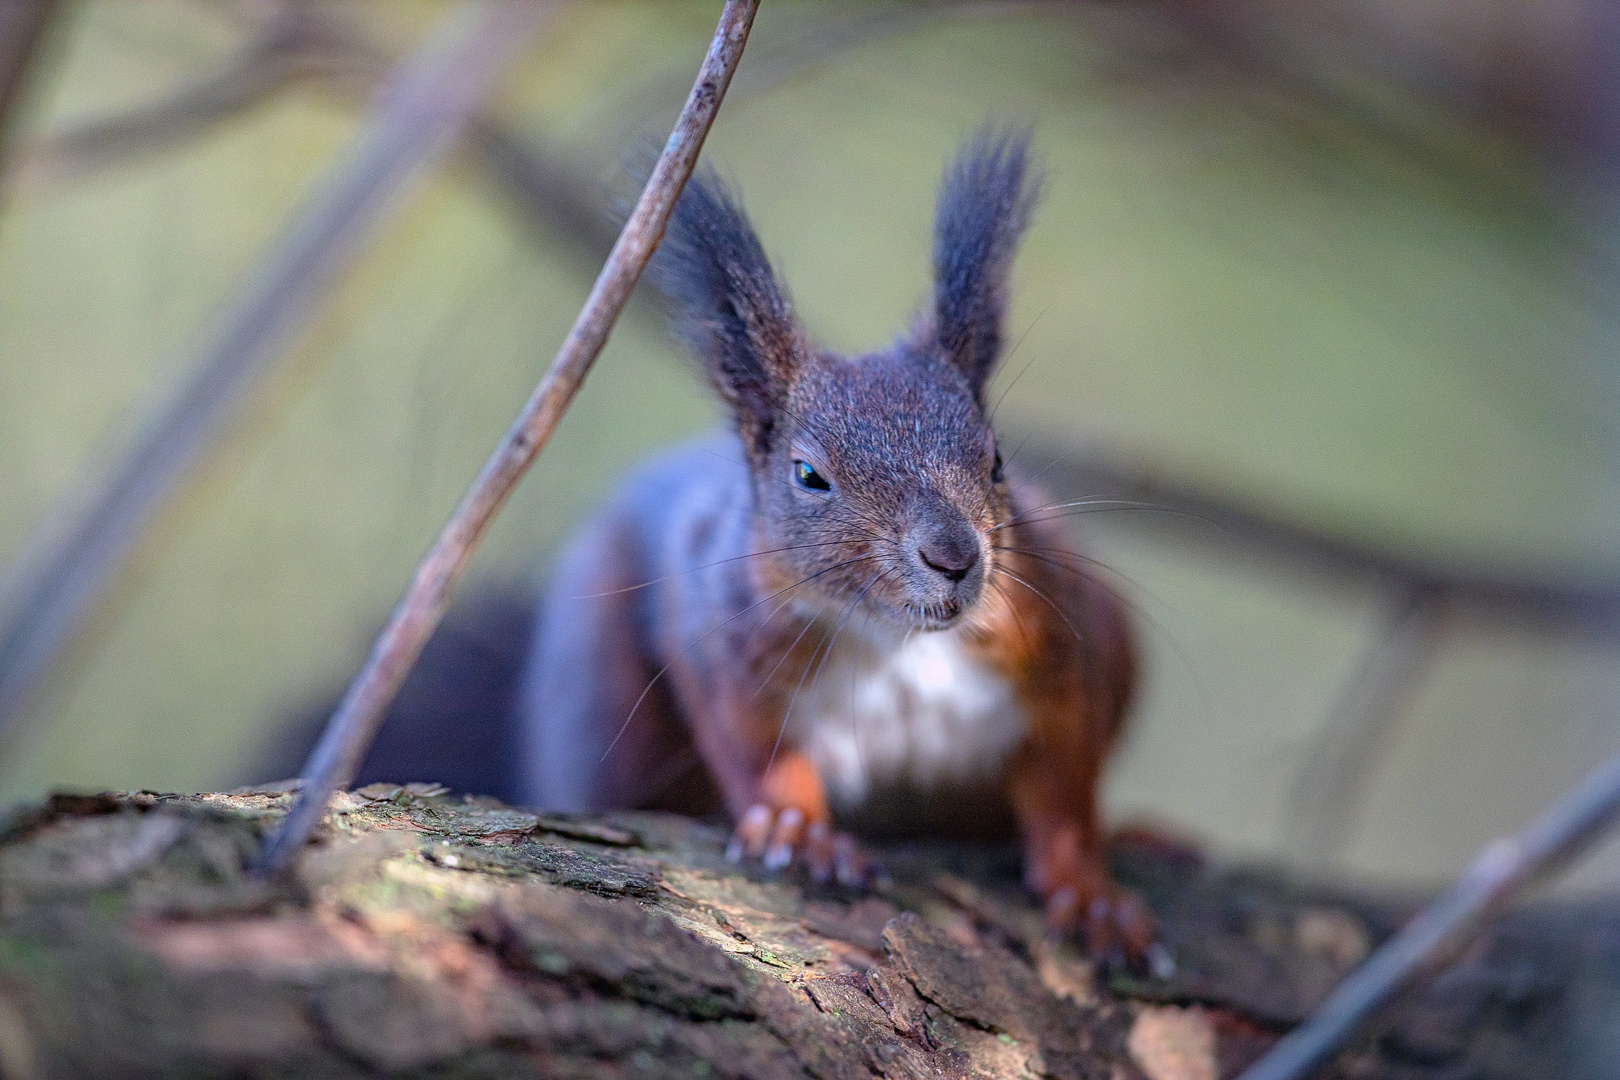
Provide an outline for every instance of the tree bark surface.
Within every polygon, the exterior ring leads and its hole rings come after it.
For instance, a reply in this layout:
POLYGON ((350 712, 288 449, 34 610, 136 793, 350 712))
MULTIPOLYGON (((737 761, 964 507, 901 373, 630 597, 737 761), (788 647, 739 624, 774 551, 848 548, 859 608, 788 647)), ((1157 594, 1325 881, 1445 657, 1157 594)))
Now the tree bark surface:
MULTIPOLYGON (((336 796, 318 837, 284 877, 263 882, 244 871, 258 843, 291 805, 290 785, 197 795, 61 795, 14 818, 0 840, 0 1075, 12 1079, 67 1077, 1019 1077, 1204 1080, 1233 1075, 1298 1020, 1412 908, 1303 888, 1277 875, 1208 867, 1188 850, 1147 837, 1120 842, 1116 870, 1154 907, 1177 972, 1165 980, 1101 974, 1069 943, 1050 940, 1020 887, 1016 850, 943 845, 884 848, 893 885, 857 896, 727 864, 721 827, 658 814, 556 817, 453 796, 434 784, 376 785, 336 796)), ((1393 1008, 1379 1031, 1337 1059, 1328 1076, 1423 1078, 1616 1075, 1620 1011, 1620 910, 1590 901, 1526 910, 1494 928, 1456 969, 1393 1008)))

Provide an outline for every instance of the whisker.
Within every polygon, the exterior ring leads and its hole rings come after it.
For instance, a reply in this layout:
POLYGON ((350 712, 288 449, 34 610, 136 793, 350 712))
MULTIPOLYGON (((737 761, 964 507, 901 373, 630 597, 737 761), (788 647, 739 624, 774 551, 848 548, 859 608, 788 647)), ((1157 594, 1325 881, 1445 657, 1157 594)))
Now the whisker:
MULTIPOLYGON (((1014 377, 1002 391, 986 417, 986 424, 993 423, 996 412, 1009 393, 1032 365, 1040 358, 1038 354, 1024 364, 1014 377)), ((1051 304, 1038 313, 1000 362, 1003 366, 1009 361, 1041 319, 1050 310, 1051 304)))
MULTIPOLYGON (((987 587, 995 589, 998 595, 1002 595, 1020 626, 1020 632, 1024 637, 1026 644, 1030 644, 1027 626, 1010 592, 998 581, 987 577, 986 582, 987 587)), ((1031 724, 1031 733, 1037 747, 1041 749, 1045 745, 1044 726, 1039 724, 1031 724)))
MULTIPOLYGON (((855 696, 856 680, 855 671, 852 666, 849 684, 848 709, 852 731, 857 771, 865 776, 864 753, 861 734, 859 715, 855 708, 855 696)), ((868 633, 873 612, 869 606, 866 611, 861 633, 864 638, 868 633)))
POLYGON ((913 622, 908 624, 907 632, 902 640, 901 651, 907 646, 914 635, 921 626, 913 622))
POLYGON ((849 606, 845 608, 845 612, 833 634, 811 680, 812 690, 816 684, 836 643, 837 638, 846 627, 849 617, 871 589, 890 570, 886 568, 879 571, 849 606))
MULTIPOLYGON (((799 633, 784 651, 773 668, 759 684, 749 699, 750 704, 754 701, 774 679, 784 663, 792 654, 809 630, 816 625, 814 618, 807 618, 799 633)), ((767 621, 786 606, 789 601, 785 599, 782 604, 777 607, 767 621)))
POLYGON ((1157 619, 1123 590, 1106 580, 1060 561, 1064 558, 1073 559, 1118 579, 1131 589, 1164 606, 1171 606, 1159 595, 1132 576, 1102 560, 1062 547, 991 545, 993 550, 1016 552, 1049 561, 1056 567, 1107 590, 1116 600, 1169 636, 1157 619))
POLYGON ((1165 505, 1118 499, 1095 498, 1052 504, 1022 512, 992 527, 987 531, 992 532, 1020 523, 1036 524, 1082 513, 1115 510, 1135 510, 1149 512, 1156 512, 1189 517, 1212 524, 1209 518, 1183 509, 1165 505), (1046 517, 1029 520, 1033 514, 1064 510, 1046 517))
MULTIPOLYGON (((834 642, 848 616, 882 575, 881 570, 844 609, 842 614, 834 629, 824 636, 807 661, 805 668, 784 713, 772 751, 766 767, 768 769, 773 765, 794 707, 817 654, 826 645, 826 651, 822 657, 821 663, 823 667, 832 650, 829 635, 834 642)), ((818 677, 822 667, 818 666, 817 671, 818 677)))
POLYGON ((1084 652, 1089 656, 1092 652, 1091 645, 1087 642, 1060 607, 1045 593, 1019 576, 1001 566, 995 566, 993 572, 1002 574, 1022 585, 1050 606, 1074 636, 1084 652))
POLYGON ((592 594, 582 594, 572 599, 590 599, 610 597, 636 591, 679 578, 691 573, 731 563, 783 552, 879 541, 883 538, 859 537, 853 539, 810 544, 793 545, 735 556, 684 569, 675 573, 630 586, 592 594))
POLYGON ((1020 511, 997 523, 991 527, 990 531, 994 531, 1036 514, 1069 508, 1103 506, 1142 509, 1172 509, 1154 504, 1105 496, 1090 496, 1076 499, 1056 501, 1020 511))
MULTIPOLYGON (((1075 559, 1093 568, 1115 575, 1133 588, 1149 592, 1139 581, 1101 560, 1067 548, 1050 546, 1028 545, 1019 546, 991 544, 992 550, 1014 552, 1032 555, 1042 553, 1075 559)), ((1126 599, 1105 582, 1097 581, 1102 587, 1109 588, 1122 601, 1126 599)), ((1089 580, 1096 580, 1077 570, 1073 570, 1089 580)), ((1075 569, 1064 565, 1065 569, 1075 569)))
POLYGON ((1033 484, 1063 461, 1062 456, 1056 456, 1047 464, 1030 476, 1024 479, 1025 483, 1033 484))
POLYGON ((1071 506, 1090 505, 1095 503, 1099 504, 1109 501, 1105 497, 1097 496, 1073 500, 1052 502, 1017 512, 992 525, 988 531, 992 533, 1009 525, 1035 514, 1071 506))
POLYGON ((1013 552, 1033 558, 1072 575, 1083 583, 1094 585, 1105 590, 1116 600, 1130 609, 1135 614, 1157 625, 1156 620, 1120 590, 1095 575, 1086 573, 1084 569, 1062 562, 1060 555, 1080 560, 1100 570, 1116 574, 1134 588, 1141 588, 1133 579, 1098 560, 1059 548, 1044 548, 997 546, 995 550, 1013 552))
POLYGON ((1003 465, 1004 470, 1012 465, 1018 456, 1030 441, 1033 433, 1027 433, 1015 449, 1011 455, 1004 460, 1003 465))
POLYGON ((1015 551, 1041 560, 1105 589, 1134 615, 1147 623, 1170 650, 1191 679, 1196 689, 1202 711, 1206 717, 1211 714, 1211 698, 1204 678, 1183 645, 1161 620, 1123 591, 1107 581, 1041 553, 1050 552, 1081 560, 1098 569, 1117 576, 1135 590, 1165 606, 1165 601, 1131 577, 1099 560, 1061 548, 1041 548, 992 546, 997 550, 1015 551))
MULTIPOLYGON (((837 563, 771 594, 728 617, 682 647, 677 656, 688 651, 711 634, 765 603, 789 591, 842 567, 880 557, 875 555, 856 558, 837 563)), ((598 761, 604 761, 622 738, 635 714, 653 687, 670 669, 676 663, 673 658, 657 672, 639 695, 621 727, 598 761)))
MULTIPOLYGON (((987 584, 997 588, 1001 595, 1007 600, 1009 609, 1012 613, 1019 628, 1019 633, 1027 649, 1033 649, 1034 641, 1030 634, 1028 626, 1016 603, 1012 601, 1011 594, 1005 591, 1000 584, 992 579, 987 579, 987 584)), ((1007 550, 998 548, 995 550, 1007 550)))

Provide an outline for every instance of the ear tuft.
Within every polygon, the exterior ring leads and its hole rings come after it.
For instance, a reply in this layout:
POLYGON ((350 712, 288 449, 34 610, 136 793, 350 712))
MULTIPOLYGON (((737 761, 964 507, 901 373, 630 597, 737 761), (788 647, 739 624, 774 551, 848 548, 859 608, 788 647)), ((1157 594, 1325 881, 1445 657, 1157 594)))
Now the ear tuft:
POLYGON ((941 183, 934 229, 934 291, 931 327, 944 356, 959 368, 979 395, 1000 356, 1008 274, 1015 250, 1039 196, 1040 179, 1030 171, 1029 131, 984 128, 948 164, 941 183))
POLYGON ((694 174, 683 190, 651 267, 652 278, 671 305, 675 332, 698 356, 711 383, 732 408, 740 434, 751 449, 764 450, 805 351, 805 344, 786 294, 782 291, 738 197, 707 167, 694 174))

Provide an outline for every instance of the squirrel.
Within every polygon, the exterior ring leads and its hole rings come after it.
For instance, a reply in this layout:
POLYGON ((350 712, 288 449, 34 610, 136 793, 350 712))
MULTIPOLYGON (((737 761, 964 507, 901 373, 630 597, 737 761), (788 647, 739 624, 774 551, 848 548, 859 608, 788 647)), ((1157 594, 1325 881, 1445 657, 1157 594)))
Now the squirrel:
POLYGON ((1094 955, 1142 959, 1154 942, 1146 908, 1109 877, 1096 798, 1102 765, 1122 730, 1137 667, 1124 605, 1078 556, 1051 502, 1003 458, 989 420, 985 388, 1002 355, 1010 262, 1040 193, 1026 133, 985 128, 945 167, 934 222, 932 298, 908 331, 887 349, 851 359, 816 346, 802 328, 735 191, 710 170, 699 171, 681 194, 649 272, 671 307, 673 324, 730 413, 729 431, 657 458, 631 477, 562 552, 541 605, 521 683, 519 768, 525 801, 554 810, 658 809, 729 814, 735 830, 726 854, 776 870, 796 866, 818 881, 860 885, 881 871, 847 830, 876 835, 941 825, 968 829, 1014 817, 1025 847, 1025 879, 1055 930, 1081 935, 1094 955))

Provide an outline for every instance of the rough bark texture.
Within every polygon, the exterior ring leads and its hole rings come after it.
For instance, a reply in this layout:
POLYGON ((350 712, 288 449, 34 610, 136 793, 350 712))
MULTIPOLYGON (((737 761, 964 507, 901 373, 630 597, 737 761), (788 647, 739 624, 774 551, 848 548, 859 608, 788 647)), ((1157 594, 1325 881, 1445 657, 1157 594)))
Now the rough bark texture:
MULTIPOLYGON (((1023 1077, 1200 1080, 1232 1075, 1303 1014, 1399 920, 1399 908, 1304 892, 1273 876, 1210 870, 1184 851, 1144 842, 1123 848, 1118 869, 1154 906, 1179 969, 1170 980, 1100 979, 1072 946, 1049 940, 1017 884, 1015 852, 981 848, 902 848, 885 851, 895 884, 880 895, 851 896, 736 868, 724 861, 722 829, 659 814, 562 819, 449 796, 434 785, 377 785, 337 796, 319 837, 283 879, 262 883, 242 871, 262 834, 285 813, 291 796, 277 787, 221 794, 61 796, 13 821, 0 844, 0 1073, 9 1078, 87 1076, 511 1077, 1023 1077)), ((1589 905, 1524 913, 1493 932, 1457 970, 1395 1010, 1385 1032, 1340 1057, 1334 1075, 1425 1078, 1614 1075, 1613 1033, 1620 1018, 1620 912, 1589 905)))

